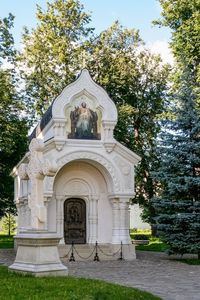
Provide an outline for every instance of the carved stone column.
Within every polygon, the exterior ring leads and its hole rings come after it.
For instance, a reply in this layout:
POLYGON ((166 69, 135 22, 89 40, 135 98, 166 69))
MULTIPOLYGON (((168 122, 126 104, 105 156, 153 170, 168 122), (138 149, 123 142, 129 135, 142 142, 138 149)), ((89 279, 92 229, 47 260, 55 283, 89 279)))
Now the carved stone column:
POLYGON ((28 209, 28 199, 24 199, 24 227, 28 229, 29 225, 28 227, 29 224, 29 220, 28 209))
POLYGON ((130 216, 129 205, 129 197, 120 197, 119 205, 120 215, 120 219, 119 217, 120 223, 120 240, 121 240, 123 244, 130 244, 131 242, 129 231, 130 216))
POLYGON ((21 212, 20 203, 18 202, 16 203, 17 213, 17 235, 19 233, 21 225, 21 212))
POLYGON ((89 202, 89 234, 88 243, 95 243, 98 239, 98 235, 97 237, 98 231, 98 197, 96 196, 92 196, 89 202))
POLYGON ((24 230, 25 228, 25 210, 24 203, 23 199, 20 199, 19 205, 20 211, 20 230, 24 230))
POLYGON ((112 208, 112 218, 113 222, 112 227, 112 244, 120 244, 120 229, 119 216, 120 218, 119 211, 119 199, 117 198, 113 198, 112 200, 111 198, 112 208))
POLYGON ((56 200, 57 206, 57 234, 62 237, 59 244, 65 244, 64 237, 64 215, 63 204, 64 200, 63 196, 57 196, 56 198, 57 202, 56 200))

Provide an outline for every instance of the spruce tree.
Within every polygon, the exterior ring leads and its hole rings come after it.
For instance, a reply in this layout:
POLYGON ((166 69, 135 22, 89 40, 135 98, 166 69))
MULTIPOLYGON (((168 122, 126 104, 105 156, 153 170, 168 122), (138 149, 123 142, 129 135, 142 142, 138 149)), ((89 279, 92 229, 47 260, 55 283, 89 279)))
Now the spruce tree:
POLYGON ((160 193, 158 190, 158 195, 153 201, 156 213, 156 227, 161 238, 165 242, 169 245, 169 253, 183 254, 186 253, 197 253, 200 260, 200 110, 197 99, 198 90, 196 93, 194 87, 196 83, 195 78, 190 69, 185 69, 180 78, 179 85, 179 89, 173 109, 174 119, 166 124, 160 138, 160 144, 158 148, 160 157, 160 166, 155 175, 160 185, 160 193))

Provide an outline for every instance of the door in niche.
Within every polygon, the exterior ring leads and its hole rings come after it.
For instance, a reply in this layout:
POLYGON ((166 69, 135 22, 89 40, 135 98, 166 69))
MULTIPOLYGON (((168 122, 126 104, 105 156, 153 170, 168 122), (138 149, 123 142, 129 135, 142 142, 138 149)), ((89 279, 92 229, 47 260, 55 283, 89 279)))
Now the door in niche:
POLYGON ((69 198, 71 199, 67 199, 64 203, 64 235, 65 243, 70 245, 73 241, 75 244, 85 244, 86 242, 86 204, 84 200, 83 199, 73 198, 69 198))

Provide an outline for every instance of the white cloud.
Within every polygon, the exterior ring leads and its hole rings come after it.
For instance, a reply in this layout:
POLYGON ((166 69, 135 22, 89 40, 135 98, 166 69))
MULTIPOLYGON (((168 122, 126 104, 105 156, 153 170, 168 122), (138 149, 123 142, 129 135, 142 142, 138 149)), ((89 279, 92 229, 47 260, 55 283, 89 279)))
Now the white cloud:
POLYGON ((157 40, 157 41, 151 43, 147 43, 146 46, 151 52, 151 53, 156 54, 160 54, 161 57, 164 63, 170 63, 168 64, 174 65, 175 63, 174 57, 171 50, 169 46, 169 43, 166 41, 157 40))

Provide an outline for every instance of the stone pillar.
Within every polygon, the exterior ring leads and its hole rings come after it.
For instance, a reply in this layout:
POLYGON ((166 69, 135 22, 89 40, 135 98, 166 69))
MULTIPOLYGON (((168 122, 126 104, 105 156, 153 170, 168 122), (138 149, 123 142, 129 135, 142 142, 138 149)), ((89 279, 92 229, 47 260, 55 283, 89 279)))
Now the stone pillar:
POLYGON ((28 199, 25 199, 24 202, 24 216, 25 214, 24 222, 24 226, 25 228, 29 228, 29 222, 30 218, 29 220, 28 204, 28 199))
POLYGON ((112 205, 113 222, 112 235, 112 249, 113 253, 116 253, 121 247, 121 241, 122 243, 122 255, 125 260, 134 260, 136 257, 135 250, 135 246, 131 244, 131 240, 129 234, 129 196, 127 195, 119 195, 117 198, 117 196, 110 198, 112 205))
POLYGON ((89 201, 89 234, 88 243, 95 243, 98 239, 97 232, 98 234, 98 197, 94 196, 93 195, 89 201))
POLYGON ((25 229, 25 211, 24 202, 22 198, 21 197, 19 201, 20 215, 20 231, 25 229))
POLYGON ((120 218, 119 211, 119 199, 117 198, 113 198, 112 200, 111 198, 112 208, 112 218, 113 222, 112 231, 112 244, 119 244, 121 243, 120 238, 120 229, 119 216, 120 218))
POLYGON ((64 201, 63 196, 57 196, 56 198, 57 206, 56 204, 57 210, 57 214, 56 212, 57 220, 57 234, 62 237, 59 244, 65 244, 64 237, 64 207, 63 209, 64 201))
POLYGON ((60 260, 57 247, 60 237, 55 234, 51 234, 44 231, 36 231, 31 231, 24 233, 18 234, 15 238, 17 242, 18 249, 17 250, 17 254, 14 263, 8 268, 12 271, 31 274, 35 276, 64 276, 68 275, 68 271, 67 267, 62 264, 60 260))
POLYGON ((129 201, 130 201, 128 197, 120 197, 119 205, 120 215, 119 222, 120 220, 120 240, 121 240, 123 244, 130 244, 131 242, 129 229, 130 218, 129 205, 129 201))
POLYGON ((21 214, 20 203, 18 203, 20 202, 16 203, 17 213, 17 235, 19 233, 21 225, 21 214))

